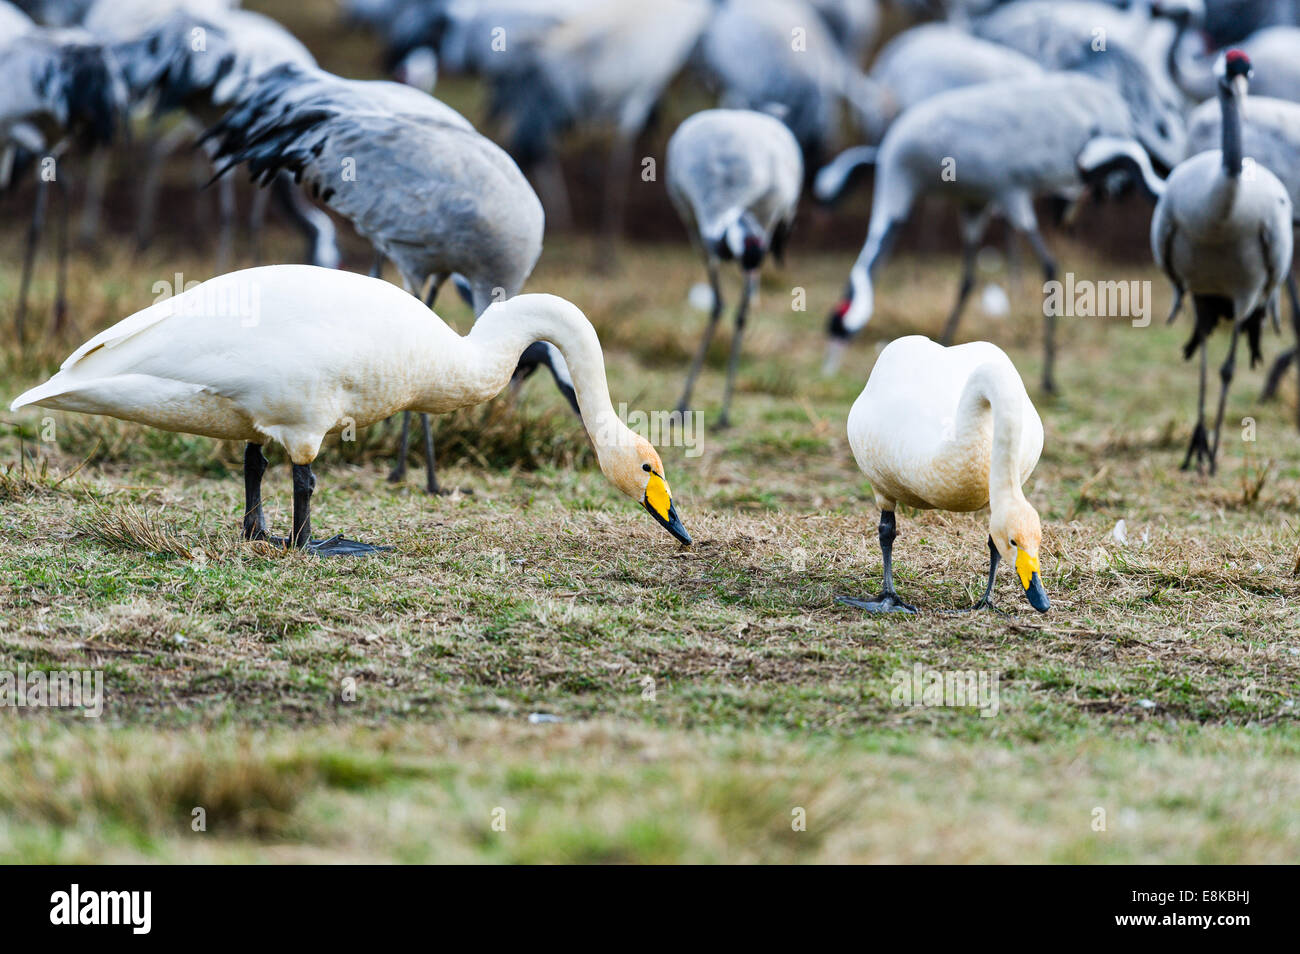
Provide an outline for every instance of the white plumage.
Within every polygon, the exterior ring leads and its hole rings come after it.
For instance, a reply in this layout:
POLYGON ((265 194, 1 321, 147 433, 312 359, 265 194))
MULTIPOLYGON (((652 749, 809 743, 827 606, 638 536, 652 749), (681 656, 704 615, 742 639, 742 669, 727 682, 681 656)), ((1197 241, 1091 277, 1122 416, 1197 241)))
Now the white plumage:
MULTIPOLYGON (((488 400, 508 385, 521 353, 536 340, 552 340, 567 359, 583 418, 603 471, 618 488, 643 503, 671 533, 690 542, 675 516, 658 454, 619 420, 610 403, 599 340, 582 312, 566 300, 547 295, 526 295, 490 306, 465 338, 457 334, 417 300, 388 282, 341 271, 298 265, 278 265, 239 271, 212 279, 179 296, 160 301, 112 326, 75 350, 52 379, 16 398, 11 410, 34 404, 60 410, 106 415, 165 429, 260 445, 269 440, 282 444, 295 466, 295 488, 307 496, 295 500, 294 543, 305 546, 309 536, 310 468, 325 436, 349 426, 360 428, 405 409, 442 413, 488 400)), ((250 538, 265 537, 258 495, 251 490, 244 531, 250 538)), ((245 463, 256 470, 260 451, 245 463)))
POLYGON ((1045 611, 1048 602, 1037 577, 1041 529, 1038 516, 1020 489, 1038 462, 1044 439, 1042 423, 1013 364, 1001 349, 984 341, 946 348, 920 335, 896 339, 880 353, 866 386, 848 414, 848 439, 857 464, 870 481, 881 514, 880 541, 885 563, 885 591, 874 601, 842 600, 868 610, 911 610, 893 592, 891 559, 897 505, 968 512, 990 505, 990 571, 987 592, 978 606, 990 605, 994 577, 1000 557, 1013 558, 1027 596, 1035 607, 1045 611))

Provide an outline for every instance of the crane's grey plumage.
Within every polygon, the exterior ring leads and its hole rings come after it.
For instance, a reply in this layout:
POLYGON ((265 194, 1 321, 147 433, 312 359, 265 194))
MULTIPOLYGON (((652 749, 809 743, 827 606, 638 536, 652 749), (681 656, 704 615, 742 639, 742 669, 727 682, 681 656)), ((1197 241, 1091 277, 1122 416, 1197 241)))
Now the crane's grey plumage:
POLYGON ((1156 207, 1151 226, 1151 242, 1154 258, 1175 286, 1175 301, 1169 320, 1175 318, 1185 295, 1190 294, 1196 307, 1195 328, 1183 351, 1186 359, 1201 350, 1199 416, 1183 466, 1184 470, 1195 460, 1199 471, 1206 462, 1214 473, 1229 387, 1234 373, 1238 339, 1244 330, 1248 337, 1252 366, 1262 357, 1259 346, 1263 322, 1292 260, 1292 205, 1285 187, 1272 172, 1256 163, 1251 175, 1243 175, 1241 111, 1250 75, 1250 60, 1235 49, 1220 59, 1217 69, 1222 123, 1221 149, 1192 156, 1174 169, 1156 207), (1207 380, 1208 337, 1222 318, 1233 324, 1228 354, 1220 370, 1221 388, 1213 444, 1209 442, 1204 413, 1207 380))
MULTIPOLYGON (((1253 83, 1252 94, 1300 102, 1300 26, 1270 26, 1253 32, 1236 46, 1249 57, 1259 76, 1253 83)), ((1181 14, 1176 17, 1179 26, 1178 39, 1170 49, 1167 68, 1178 86, 1196 103, 1215 97, 1216 83, 1213 59, 1189 56, 1181 40, 1196 18, 1181 14)))
POLYGON ((689 409, 692 390, 723 311, 719 271, 720 261, 736 259, 744 273, 742 295, 735 314, 735 326, 719 425, 726 427, 748 307, 757 283, 759 267, 768 251, 779 259, 797 208, 803 177, 803 163, 798 143, 786 126, 771 116, 753 111, 719 109, 700 112, 685 120, 670 139, 666 152, 668 192, 696 245, 704 255, 713 298, 709 322, 687 378, 678 409, 683 414, 689 409))
POLYGON ((950 24, 934 23, 913 27, 895 36, 878 53, 869 71, 871 96, 859 97, 854 104, 860 126, 870 141, 878 142, 891 122, 905 110, 941 92, 990 81, 1039 76, 1045 71, 1035 60, 1008 47, 980 38, 950 24))
POLYGON ((1112 85, 1121 94, 1146 149, 1164 170, 1171 169, 1185 155, 1185 132, 1181 104, 1171 81, 1143 56, 1138 40, 1150 22, 1149 10, 1139 3, 1132 11, 1121 11, 1104 3, 1075 0, 1025 0, 1000 8, 972 25, 977 36, 1014 48, 1050 70, 1074 70, 1088 73, 1112 85))
POLYGON ((722 0, 701 40, 697 58, 705 74, 720 91, 723 106, 765 111, 778 115, 794 133, 810 166, 815 163, 836 138, 841 102, 860 102, 862 110, 870 112, 878 94, 850 59, 846 57, 815 10, 803 0, 722 0))
MULTIPOLYGON (((12 176, 21 151, 32 157, 43 152, 56 161, 73 139, 88 149, 111 140, 126 102, 125 86, 111 54, 80 31, 52 30, 24 25, 12 16, 9 24, 20 31, 0 45, 0 146, 5 152, 0 166, 5 178, 12 176)), ((29 229, 14 325, 21 345, 25 339, 27 297, 37 248, 43 227, 51 180, 60 194, 61 231, 58 284, 54 322, 55 331, 59 331, 66 316, 67 209, 66 175, 40 176, 32 222, 29 229)))
MULTIPOLYGON (((604 128, 612 131, 612 145, 607 165, 602 226, 605 240, 598 246, 599 264, 609 265, 622 228, 633 145, 670 83, 684 67, 710 17, 710 0, 658 0, 650 5, 639 0, 606 0, 561 21, 508 58, 508 66, 493 77, 492 114, 506 122, 511 151, 525 167, 535 168, 550 162, 553 143, 569 128, 604 128)), ((549 191, 558 202, 558 187, 549 191)), ((550 171, 548 184, 558 178, 550 171)))
MULTIPOLYGON (((317 66, 314 58, 301 42, 277 22, 261 14, 237 9, 215 9, 204 15, 177 9, 134 38, 116 44, 113 51, 123 66, 134 100, 153 99, 155 116, 174 110, 182 110, 200 130, 216 121, 230 104, 249 94, 261 77, 282 64, 310 72, 317 66)), ((279 177, 270 193, 307 241, 307 261, 323 267, 337 267, 340 261, 334 226, 330 218, 301 197, 286 176, 279 177)), ((160 185, 163 161, 179 139, 175 135, 156 141, 145 170, 137 215, 137 241, 142 247, 148 243, 160 185)), ((218 263, 229 260, 233 238, 233 182, 223 181, 221 236, 218 263)))
MULTIPOLYGON (((1077 193, 1082 187, 1076 157, 1097 136, 1136 141, 1138 133, 1122 99, 1110 85, 1079 73, 1053 73, 1037 78, 1009 80, 957 89, 934 96, 902 114, 889 129, 878 150, 871 219, 866 242, 852 270, 845 296, 832 313, 826 371, 835 370, 845 343, 867 323, 874 309, 873 277, 918 196, 936 192, 956 199, 962 210, 963 278, 956 303, 946 323, 943 342, 950 342, 974 281, 975 254, 991 213, 996 210, 1030 242, 1050 282, 1057 268, 1039 231, 1033 201, 1037 195, 1077 193)), ((1045 316, 1044 389, 1054 391, 1055 319, 1045 316)))
POLYGON ((860 61, 870 49, 879 31, 881 16, 880 4, 876 0, 809 0, 811 5, 821 17, 843 51, 856 62, 860 61))
MULTIPOLYGON (((204 136, 217 141, 216 158, 226 162, 218 174, 244 162, 254 179, 264 183, 281 171, 289 172, 329 207, 352 222, 357 231, 396 266, 408 290, 416 295, 429 282, 427 301, 431 306, 443 281, 453 274, 464 276, 476 316, 493 302, 518 294, 541 253, 544 225, 542 205, 515 163, 501 148, 473 130, 457 113, 444 122, 446 106, 429 104, 427 94, 382 82, 342 81, 320 71, 310 74, 307 89, 290 81, 291 67, 282 67, 204 136), (412 97, 422 97, 419 113, 408 110, 412 97)), ((424 415, 428 491, 439 492, 429 422, 424 415)), ((551 365, 563 392, 573 401, 558 354, 550 352, 551 365)), ((402 447, 393 480, 404 475, 409 417, 404 417, 402 447)))

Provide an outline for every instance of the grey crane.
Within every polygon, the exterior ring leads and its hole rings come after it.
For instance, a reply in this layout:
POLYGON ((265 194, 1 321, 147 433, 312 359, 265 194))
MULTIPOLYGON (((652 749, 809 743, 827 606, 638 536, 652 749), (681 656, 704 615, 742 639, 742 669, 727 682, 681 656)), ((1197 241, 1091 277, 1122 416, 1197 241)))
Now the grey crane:
POLYGON ((1259 346, 1266 310, 1272 310, 1276 325, 1275 295, 1291 264, 1293 207, 1285 186, 1272 172, 1256 163, 1251 175, 1243 175, 1243 142, 1241 112, 1252 70, 1250 58, 1239 50, 1231 50, 1217 61, 1218 96, 1222 119, 1221 149, 1192 156, 1173 170, 1157 203, 1151 226, 1152 255, 1176 289, 1170 322, 1176 317, 1186 294, 1191 294, 1196 311, 1194 332, 1184 348, 1185 359, 1201 352, 1198 418, 1182 469, 1189 469, 1194 458, 1199 472, 1207 464, 1214 474, 1229 388, 1234 374, 1239 337, 1244 330, 1250 346, 1252 367, 1262 357, 1259 346), (1205 426, 1208 350, 1207 338, 1222 319, 1232 324, 1229 352, 1220 370, 1221 388, 1212 445, 1205 426))
POLYGON ((878 53, 867 75, 869 95, 858 97, 853 104, 858 123, 869 141, 877 144, 891 122, 907 109, 942 92, 990 81, 1041 76, 1045 71, 1035 60, 1013 49, 973 35, 961 28, 945 23, 926 23, 904 30, 891 39, 878 53))
MULTIPOLYGON (((1260 71, 1253 93, 1260 96, 1300 101, 1300 27, 1289 25, 1274 25, 1256 30, 1239 42, 1238 47, 1260 71)), ((1169 73, 1185 94, 1198 103, 1215 97, 1217 80, 1214 69, 1215 60, 1188 55, 1182 38, 1196 25, 1197 18, 1191 10, 1171 10, 1169 15, 1179 25, 1176 40, 1170 47, 1167 60, 1169 73)))
MULTIPOLYGON (((1285 187, 1291 200, 1295 226, 1300 228, 1300 103, 1251 94, 1242 122, 1242 150, 1244 155, 1275 174, 1285 187)), ((1211 100, 1198 107, 1189 118, 1189 156, 1216 149, 1222 138, 1222 111, 1217 101, 1211 100)), ((1262 397, 1266 400, 1272 398, 1288 366, 1296 357, 1297 349, 1293 346, 1277 358, 1268 375, 1262 397)), ((1286 282, 1290 301, 1293 329, 1300 343, 1300 302, 1294 270, 1288 267, 1286 282)))
POLYGON ((759 269, 769 251, 779 262, 796 212, 803 179, 803 163, 798 143, 786 126, 770 115, 752 111, 715 109, 697 113, 683 122, 669 140, 666 157, 668 192, 694 243, 704 257, 712 293, 712 306, 706 330, 691 366, 678 407, 679 415, 689 410, 692 390, 724 309, 719 273, 721 261, 736 260, 743 271, 743 288, 737 309, 719 426, 726 427, 749 303, 757 284, 759 269))
POLYGON ((622 231, 634 142, 645 127, 667 87, 682 70, 707 23, 711 9, 709 0, 659 0, 651 5, 635 0, 606 0, 583 9, 546 30, 526 46, 502 59, 505 68, 493 76, 491 114, 506 123, 510 150, 526 169, 546 168, 554 145, 563 132, 576 128, 612 130, 612 142, 607 163, 602 228, 604 240, 598 246, 597 265, 610 266, 622 231))
POLYGON ((766 111, 779 115, 794 134, 810 167, 815 165, 836 137, 841 103, 860 103, 863 110, 870 110, 876 101, 876 90, 868 84, 855 63, 846 56, 815 9, 803 0, 722 0, 701 39, 696 58, 705 77, 719 89, 722 106, 766 111))
MULTIPOLYGON (((830 315, 826 373, 836 370, 848 340, 868 322, 874 309, 873 275, 886 257, 898 231, 919 196, 938 192, 959 202, 963 253, 963 274, 957 300, 947 320, 942 340, 950 343, 974 282, 975 253, 991 215, 997 211, 1029 242, 1050 282, 1057 267, 1040 233, 1032 201, 1037 195, 1077 193, 1083 185, 1075 159, 1090 141, 1101 136, 1145 144, 1122 99, 1110 85, 1080 73, 1067 72, 977 85, 941 93, 908 110, 890 127, 874 156, 876 169, 870 225, 864 246, 851 271, 845 294, 830 315)), ((1045 315, 1043 388, 1054 393, 1055 316, 1045 315)), ((834 187, 823 179, 816 184, 820 196, 834 187)))
MULTIPOLYGON (((179 9, 131 39, 113 47, 136 101, 153 98, 155 118, 171 110, 182 110, 191 122, 176 131, 186 137, 191 126, 200 130, 218 120, 230 104, 249 91, 260 76, 280 65, 288 64, 308 70, 316 67, 311 53, 281 24, 261 14, 231 8, 202 15, 179 9)), ((294 190, 286 173, 275 178, 270 194, 307 241, 306 257, 310 264, 337 268, 339 257, 333 221, 294 190)), ((141 183, 137 225, 137 242, 142 246, 148 244, 164 158, 178 144, 180 136, 170 135, 155 142, 141 183)), ((218 262, 227 263, 230 257, 233 234, 233 184, 224 179, 221 203, 222 223, 218 262)), ((259 231, 262 203, 255 201, 254 232, 259 231)))
POLYGON ((1105 3, 1082 0, 1019 0, 973 22, 972 28, 978 36, 1021 51, 1049 70, 1081 70, 1108 82, 1120 93, 1149 153, 1163 170, 1171 169, 1185 154, 1185 127, 1182 117, 1182 104, 1171 80, 1145 54, 1141 40, 1151 27, 1150 4, 1142 0, 1127 10, 1119 10, 1105 3))
POLYGON ((0 97, 0 147, 4 154, 5 178, 12 177, 21 154, 31 157, 44 154, 31 225, 29 229, 14 324, 20 344, 25 342, 27 300, 37 247, 45 224, 49 185, 52 180, 60 196, 59 271, 53 326, 57 333, 66 317, 67 215, 66 174, 45 164, 58 161, 72 143, 88 149, 111 140, 126 100, 125 87, 110 54, 79 31, 50 30, 24 25, 12 15, 8 23, 21 31, 0 44, 0 77, 4 77, 0 97))
MULTIPOLYGON (((389 83, 339 80, 321 71, 310 73, 308 95, 291 80, 298 70, 284 65, 265 77, 258 88, 204 135, 217 143, 215 159, 224 162, 217 175, 243 162, 263 185, 283 169, 305 184, 312 194, 349 221, 376 249, 395 264, 408 291, 417 295, 428 281, 431 306, 443 281, 453 273, 464 277, 476 316, 494 301, 514 296, 522 287, 541 253, 544 219, 540 202, 509 155, 462 121, 438 121, 445 106, 395 112, 388 107, 395 101, 428 95, 389 83)), ((426 450, 426 490, 440 494, 428 416, 422 416, 426 450)), ((399 481, 405 473, 409 416, 404 416, 398 464, 389 479, 399 481)), ((576 401, 558 364, 550 366, 559 385, 576 409, 576 401)))

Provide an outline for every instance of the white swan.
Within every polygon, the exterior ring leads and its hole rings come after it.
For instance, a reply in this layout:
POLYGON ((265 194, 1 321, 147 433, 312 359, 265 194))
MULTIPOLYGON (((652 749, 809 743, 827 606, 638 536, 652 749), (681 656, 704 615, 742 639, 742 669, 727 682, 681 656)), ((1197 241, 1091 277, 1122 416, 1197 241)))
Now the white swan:
POLYGON ((857 463, 870 481, 880 513, 879 538, 883 556, 884 591, 871 601, 838 597, 841 602, 867 610, 916 612, 895 593, 892 576, 892 543, 895 537, 895 508, 900 503, 919 508, 969 512, 990 505, 989 533, 990 567, 986 592, 973 609, 993 608, 992 591, 1000 556, 1012 559, 1029 603, 1042 613, 1051 606, 1040 578, 1038 555, 1041 538, 1040 518, 1020 489, 1038 461, 1043 445, 1043 425, 1012 362, 1002 350, 986 341, 945 348, 923 336, 897 338, 880 353, 865 388, 848 414, 848 438, 857 463))
POLYGON ((283 444, 293 464, 294 508, 292 545, 330 554, 366 553, 377 548, 338 538, 321 542, 310 541, 310 498, 316 482, 310 468, 325 436, 351 426, 359 428, 406 409, 440 414, 488 400, 508 385, 522 352, 537 340, 557 345, 571 372, 581 416, 605 475, 618 489, 640 502, 658 522, 684 544, 692 541, 675 513, 661 460, 653 446, 625 426, 611 407, 599 338, 579 308, 559 297, 531 293, 489 306, 464 338, 439 320, 417 299, 388 282, 351 273, 304 265, 277 265, 231 272, 145 309, 100 333, 73 353, 54 377, 17 398, 10 409, 29 405, 111 416, 168 430, 246 442, 244 537, 268 540, 260 495, 265 440, 283 444))

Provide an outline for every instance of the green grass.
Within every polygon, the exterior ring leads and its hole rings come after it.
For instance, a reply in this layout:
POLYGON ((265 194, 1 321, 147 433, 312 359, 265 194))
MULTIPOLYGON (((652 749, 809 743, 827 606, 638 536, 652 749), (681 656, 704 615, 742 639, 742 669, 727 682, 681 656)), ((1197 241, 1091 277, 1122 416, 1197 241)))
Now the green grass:
MULTIPOLYGON (((768 273, 747 334, 731 431, 705 431, 700 456, 660 444, 679 510, 697 545, 684 551, 601 477, 577 422, 539 374, 514 406, 505 398, 437 422, 443 483, 475 492, 431 499, 419 493, 419 460, 404 486, 384 481, 397 435, 390 424, 326 446, 317 465, 316 530, 393 544, 395 551, 361 561, 325 560, 238 542, 241 447, 32 408, 0 420, 0 667, 103 669, 106 712, 98 721, 55 710, 0 710, 0 859, 11 861, 1289 861, 1300 851, 1300 726, 1295 705, 1300 678, 1300 437, 1293 426, 1294 375, 1276 405, 1256 403, 1263 371, 1238 368, 1218 477, 1178 471, 1194 414, 1196 371, 1178 355, 1187 328, 1161 325, 1169 290, 1147 260, 1109 262, 1059 233, 1049 237, 1065 269, 1087 278, 1152 280, 1157 321, 1141 330, 1121 320, 1063 319, 1059 399, 1039 396, 1038 292, 1032 274, 1012 286, 1013 315, 988 319, 972 306, 961 333, 998 342, 1020 367, 1046 423, 1046 449, 1026 492, 1044 519, 1043 569, 1053 612, 1035 615, 1003 570, 997 596, 1010 617, 946 615, 977 599, 986 567, 987 514, 900 513, 895 557, 899 591, 925 611, 914 618, 870 619, 833 599, 877 590, 880 570, 872 496, 847 447, 843 423, 881 345, 901 333, 938 333, 957 283, 954 257, 902 253, 880 276, 877 314, 835 379, 819 378, 823 317, 841 289, 853 252, 812 252, 795 239, 788 268, 768 273), (999 711, 893 705, 893 675, 923 669, 997 671, 999 711), (792 287, 808 289, 808 312, 790 311, 792 287), (1256 420, 1256 441, 1239 439, 1246 416, 1256 420), (1111 536, 1123 518, 1128 544, 1111 536)), ((613 402, 644 410, 671 409, 705 318, 685 303, 702 270, 685 244, 632 243, 614 277, 592 275, 590 243, 554 235, 528 288, 567 296, 588 312, 604 342, 613 402)), ((7 399, 49 374, 82 338, 150 302, 153 281, 210 269, 211 251, 177 240, 136 255, 113 244, 78 255, 71 275, 72 337, 0 353, 0 389, 7 399)), ((285 532, 290 502, 287 466, 274 452, 264 489, 272 529, 285 532)), ((708 422, 717 416, 728 338, 715 344, 696 399, 708 422)), ((0 302, 14 301, 20 228, 0 237, 0 302)), ((54 294, 47 261, 34 288, 39 321, 54 294)), ((463 332, 470 316, 450 294, 438 310, 463 332)), ((337 36, 311 2, 307 38, 337 36)), ((348 266, 365 270, 365 245, 346 235, 348 266)), ((296 243, 278 231, 268 247, 291 259, 296 243)))

